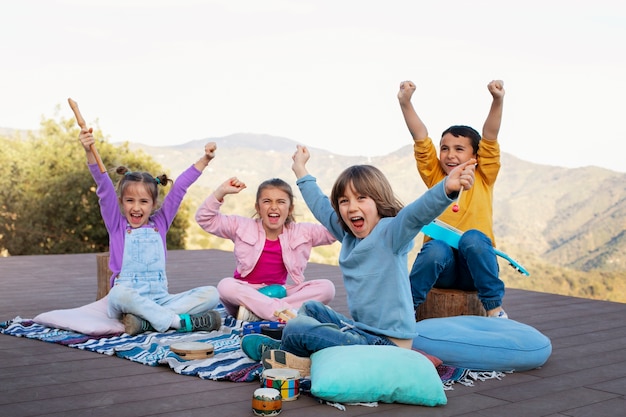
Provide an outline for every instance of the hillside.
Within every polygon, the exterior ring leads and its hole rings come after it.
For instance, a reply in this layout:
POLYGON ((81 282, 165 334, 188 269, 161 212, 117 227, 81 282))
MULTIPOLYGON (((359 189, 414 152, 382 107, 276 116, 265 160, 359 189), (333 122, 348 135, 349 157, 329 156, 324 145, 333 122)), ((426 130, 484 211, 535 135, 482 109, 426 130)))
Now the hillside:
MULTIPOLYGON (((494 204, 494 225, 499 248, 523 263, 531 272, 531 278, 521 277, 503 262, 501 269, 508 286, 550 292, 626 302, 626 221, 626 174, 595 167, 573 169, 533 164, 504 153, 501 172, 495 189, 494 204)), ((253 198, 258 182, 271 177, 281 177, 296 186, 290 166, 296 142, 285 138, 254 134, 237 134, 224 137, 198 140, 171 147, 155 147, 131 143, 132 148, 142 150, 153 157, 175 176, 199 156, 206 142, 215 141, 218 145, 217 157, 190 192, 194 210, 214 186, 235 175, 248 184, 248 189, 232 199, 230 210, 243 215, 252 215, 253 198)), ((412 143, 384 156, 370 158, 338 155, 311 146, 310 171, 315 174, 321 187, 328 192, 338 174, 344 167, 354 164, 368 163, 378 166, 388 177, 400 199, 408 203, 426 190, 417 173, 412 153, 412 143)), ((298 220, 313 219, 296 191, 298 220)), ((193 224, 189 241, 208 242, 206 234, 193 224)), ((323 262, 332 263, 337 261, 327 249, 323 262)), ((220 247, 228 249, 228 243, 221 242, 220 247)))

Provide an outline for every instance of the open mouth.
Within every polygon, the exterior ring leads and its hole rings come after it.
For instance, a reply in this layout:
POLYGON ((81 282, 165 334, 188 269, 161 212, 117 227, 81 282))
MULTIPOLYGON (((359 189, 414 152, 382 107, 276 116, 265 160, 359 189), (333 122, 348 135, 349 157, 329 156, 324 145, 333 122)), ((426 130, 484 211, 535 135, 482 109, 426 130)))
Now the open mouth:
POLYGON ((455 168, 460 165, 457 163, 446 163, 444 169, 447 172, 445 173, 449 173, 455 168))
POLYGON ((268 216, 270 223, 274 224, 279 222, 280 220, 280 214, 274 213, 269 213, 268 216))
POLYGON ((351 223, 355 229, 359 229, 363 227, 364 223, 364 218, 359 216, 355 216, 357 217, 351 217, 350 220, 351 223))

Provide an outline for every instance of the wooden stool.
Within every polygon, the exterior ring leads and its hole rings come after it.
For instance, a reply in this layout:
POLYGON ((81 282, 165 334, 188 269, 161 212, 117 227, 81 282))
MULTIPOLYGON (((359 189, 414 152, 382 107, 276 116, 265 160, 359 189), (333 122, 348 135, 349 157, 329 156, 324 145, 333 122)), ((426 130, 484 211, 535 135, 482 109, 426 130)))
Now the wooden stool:
POLYGON ((453 289, 444 289, 432 288, 427 295, 426 299, 418 308, 416 316, 417 321, 430 318, 458 316, 463 315, 487 316, 486 312, 482 304, 479 299, 476 291, 471 292, 453 289))
POLYGON ((101 253, 96 255, 97 265, 97 293, 96 300, 100 299, 107 295, 110 289, 110 279, 112 272, 109 268, 109 253, 107 252, 105 253, 101 253))

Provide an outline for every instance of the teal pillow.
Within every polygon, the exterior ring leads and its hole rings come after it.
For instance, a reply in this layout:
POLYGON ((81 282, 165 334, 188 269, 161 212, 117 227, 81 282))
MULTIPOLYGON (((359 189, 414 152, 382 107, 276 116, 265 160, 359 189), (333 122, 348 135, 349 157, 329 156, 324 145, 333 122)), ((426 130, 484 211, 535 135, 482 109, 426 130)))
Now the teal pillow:
POLYGON ((531 326, 509 319, 505 319, 476 316, 456 316, 450 317, 425 319, 416 323, 416 330, 419 335, 413 340, 413 348, 420 350, 440 358, 444 364, 473 370, 494 371, 523 371, 532 369, 542 366, 547 360, 551 354, 552 348, 550 339, 531 326))
POLYGON ((352 346, 339 346, 323 349, 311 355, 311 394, 323 400, 344 403, 367 402, 401 403, 428 406, 446 405, 447 401, 442 382, 434 365, 426 356, 412 350, 386 345, 354 345, 352 346))

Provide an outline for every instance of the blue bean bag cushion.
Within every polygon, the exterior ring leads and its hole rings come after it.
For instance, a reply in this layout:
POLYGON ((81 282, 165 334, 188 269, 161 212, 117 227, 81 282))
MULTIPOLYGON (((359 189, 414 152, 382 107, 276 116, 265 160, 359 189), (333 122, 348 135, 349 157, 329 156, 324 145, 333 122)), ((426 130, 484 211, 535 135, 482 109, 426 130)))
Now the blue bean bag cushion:
POLYGON ((532 369, 542 366, 550 356, 552 348, 550 339, 531 326, 513 320, 475 316, 456 316, 452 317, 426 319, 416 323, 416 330, 419 334, 413 341, 413 348, 420 350, 440 358, 444 364, 473 370, 492 371, 523 371, 532 369))

